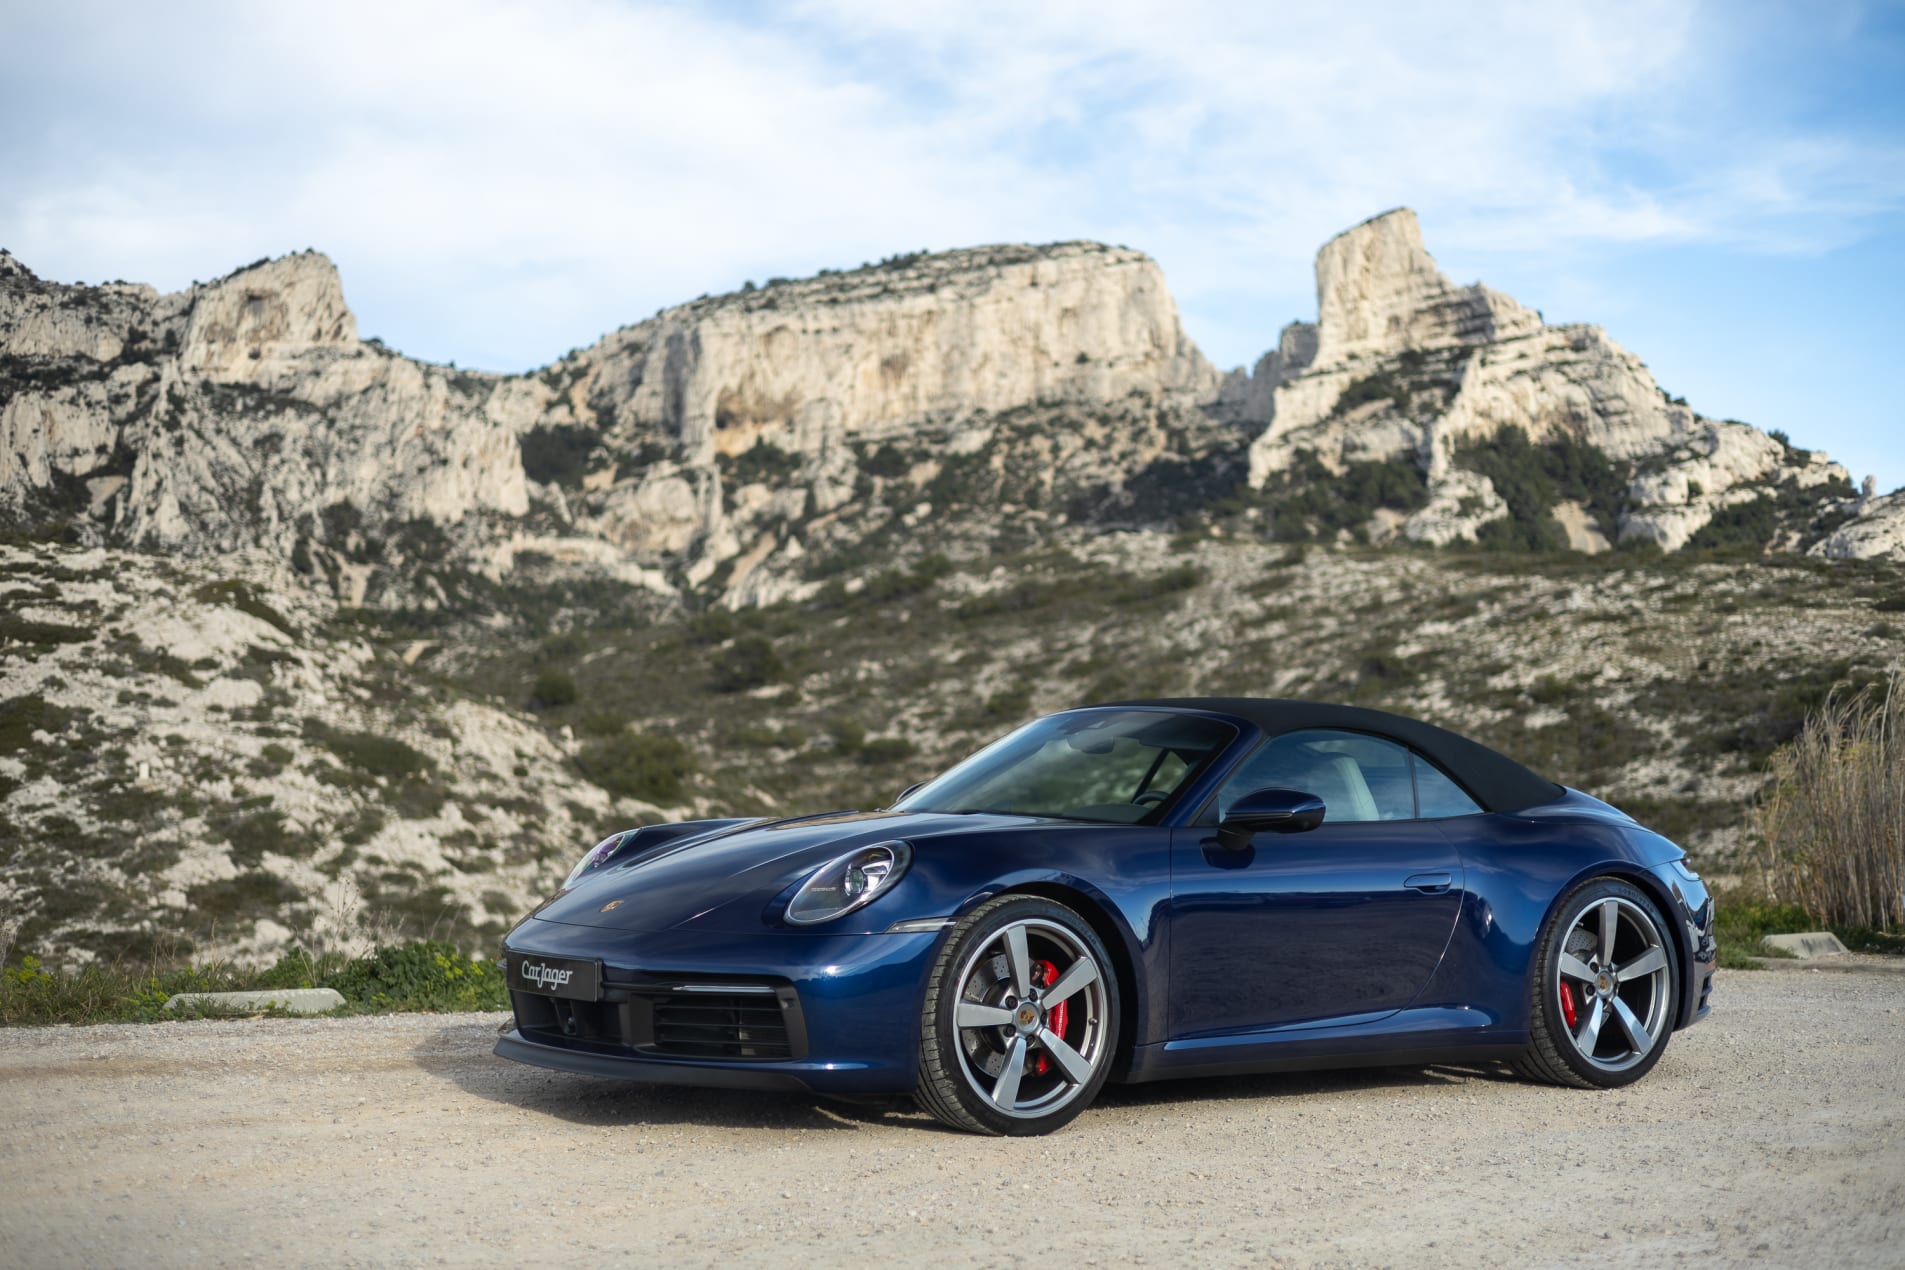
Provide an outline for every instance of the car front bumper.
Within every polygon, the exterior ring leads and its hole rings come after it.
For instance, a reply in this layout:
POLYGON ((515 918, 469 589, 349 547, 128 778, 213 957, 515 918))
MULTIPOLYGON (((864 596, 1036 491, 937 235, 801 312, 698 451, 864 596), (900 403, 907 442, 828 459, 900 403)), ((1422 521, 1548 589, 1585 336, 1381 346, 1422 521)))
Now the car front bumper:
POLYGON ((1682 1028, 1702 1020, 1710 1013, 1717 954, 1715 901, 1703 881, 1689 870, 1670 865, 1654 871, 1676 901, 1672 916, 1680 928, 1680 938, 1688 972, 1676 1028, 1682 1028))
POLYGON ((833 935, 770 931, 747 935, 689 931, 633 932, 571 925, 530 918, 506 936, 503 955, 598 960, 603 968, 598 1000, 574 1002, 510 988, 516 1024, 494 1047, 498 1056, 563 1071, 663 1084, 805 1090, 826 1095, 909 1093, 917 1083, 921 1000, 941 932, 833 935))

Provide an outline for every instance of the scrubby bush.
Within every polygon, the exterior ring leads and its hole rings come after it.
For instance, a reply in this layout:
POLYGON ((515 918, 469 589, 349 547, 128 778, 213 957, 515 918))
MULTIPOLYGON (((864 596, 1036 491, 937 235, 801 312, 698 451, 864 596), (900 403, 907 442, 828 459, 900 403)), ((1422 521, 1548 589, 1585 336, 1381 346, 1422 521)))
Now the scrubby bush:
POLYGON ((1768 889, 1779 899, 1799 903, 1814 920, 1825 925, 1894 930, 1905 926, 1905 692, 1895 680, 1886 691, 1834 697, 1809 717, 1796 739, 1775 753, 1772 763, 1773 784, 1757 808, 1757 824, 1763 838, 1768 889))
POLYGON ((307 722, 306 736, 322 744, 348 765, 373 776, 400 777, 423 774, 429 770, 430 764, 426 756, 400 740, 368 733, 337 730, 315 720, 307 722))
POLYGON ((734 611, 727 609, 712 609, 692 617, 686 624, 686 635, 692 643, 703 645, 718 645, 735 636, 739 631, 739 623, 734 611))
POLYGON ((537 426, 523 434, 520 442, 525 475, 532 481, 569 486, 578 486, 587 470, 590 457, 601 438, 594 429, 572 425, 537 426))
POLYGON ((889 764, 913 756, 916 752, 916 748, 911 741, 900 737, 882 737, 865 742, 859 749, 860 762, 873 766, 889 764))
POLYGON ((1029 715, 1031 711, 1032 693, 1029 686, 1020 683, 989 697, 984 704, 983 713, 987 719, 1020 719, 1029 715))
POLYGON ((843 755, 857 754, 866 744, 865 728, 856 721, 845 717, 837 717, 827 722, 826 731, 833 742, 835 751, 843 755))
POLYGON ((1363 377, 1350 384, 1339 397, 1334 411, 1341 414, 1373 401, 1386 400, 1400 402, 1406 400, 1408 390, 1388 372, 1381 371, 1363 377))
POLYGON ((677 803, 683 795, 683 781, 696 770, 692 754, 683 743, 675 738, 626 733, 589 744, 577 755, 576 763, 583 775, 609 792, 663 804, 677 803))
POLYGON ((333 987, 346 999, 345 1012, 506 1010, 507 996, 499 963, 471 960, 450 944, 420 942, 378 948, 367 957, 351 960, 334 955, 315 957, 301 949, 292 949, 267 969, 246 969, 222 963, 97 962, 67 973, 47 966, 29 954, 0 969, 0 1026, 64 1023, 144 1022, 221 1014, 217 1008, 164 1010, 165 1001, 177 993, 333 987))
POLYGON ((1289 469, 1274 476, 1264 489, 1264 502, 1279 540, 1298 541, 1333 538, 1339 531, 1361 529, 1380 507, 1407 514, 1425 505, 1428 499, 1426 476, 1414 463, 1404 460, 1387 462, 1357 461, 1345 463, 1341 473, 1333 473, 1312 450, 1299 451, 1289 469))
POLYGON ((747 635, 737 639, 713 659, 711 685, 717 692, 732 693, 764 686, 781 678, 787 671, 771 640, 760 635, 747 635))
POLYGON ((729 737, 733 744, 747 748, 771 748, 780 744, 780 733, 773 728, 756 725, 743 725, 735 730, 729 737))
POLYGON ((572 675, 562 669, 550 668, 539 672, 532 690, 532 706, 541 709, 555 708, 575 703, 578 698, 578 691, 572 675))
POLYGON ((1508 517, 1481 526, 1476 541, 1485 549, 1520 551, 1566 550, 1568 536, 1551 514, 1558 503, 1571 500, 1581 503, 1606 537, 1614 538, 1627 481, 1600 449, 1564 435, 1537 446, 1523 429, 1511 425, 1501 428, 1491 438, 1461 447, 1454 456, 1456 464, 1487 477, 1508 508, 1508 517))
POLYGON ((36 694, 0 701, 0 755, 27 749, 35 731, 58 732, 66 725, 69 717, 65 711, 36 694))
POLYGON ((352 1007, 363 1010, 398 1010, 436 1012, 507 1009, 508 1001, 500 964, 494 961, 473 961, 448 943, 418 942, 376 949, 370 957, 348 963, 321 984, 338 990, 352 1007))
POLYGON ((576 732, 586 736, 613 736, 619 734, 626 725, 626 720, 621 714, 611 711, 588 710, 583 712, 575 724, 576 732))

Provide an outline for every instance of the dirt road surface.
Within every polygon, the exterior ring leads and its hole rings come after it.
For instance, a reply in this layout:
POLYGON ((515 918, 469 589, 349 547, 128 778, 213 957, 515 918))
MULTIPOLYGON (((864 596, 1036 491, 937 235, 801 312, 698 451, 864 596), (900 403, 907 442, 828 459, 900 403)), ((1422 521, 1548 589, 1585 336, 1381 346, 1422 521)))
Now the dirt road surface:
POLYGON ((529 1069, 489 1055, 499 1016, 403 1016, 0 1031, 0 1265, 402 1265, 660 1261, 670 1266, 853 1264, 1014 1265, 1905 1265, 1905 973, 1723 973, 1713 1019, 1677 1036, 1652 1076, 1625 1092, 1585 1093, 1529 1085, 1492 1069, 1390 1069, 1115 1088, 1072 1126, 1051 1138, 1007 1141, 952 1134, 920 1115, 840 1110, 795 1096, 653 1089, 529 1069))

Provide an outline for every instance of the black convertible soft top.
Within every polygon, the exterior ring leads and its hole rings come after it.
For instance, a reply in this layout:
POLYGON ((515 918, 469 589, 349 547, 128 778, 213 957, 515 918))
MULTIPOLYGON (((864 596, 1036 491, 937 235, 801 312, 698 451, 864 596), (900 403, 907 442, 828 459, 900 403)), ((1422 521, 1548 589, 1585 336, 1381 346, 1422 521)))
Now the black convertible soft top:
POLYGON ((1564 792, 1562 787, 1492 749, 1447 730, 1414 719, 1367 708, 1290 699, 1216 697, 1135 700, 1107 703, 1114 706, 1188 709, 1227 715, 1255 724, 1268 736, 1319 728, 1339 729, 1390 737, 1417 750, 1457 780, 1488 812, 1512 812, 1552 801, 1564 792))

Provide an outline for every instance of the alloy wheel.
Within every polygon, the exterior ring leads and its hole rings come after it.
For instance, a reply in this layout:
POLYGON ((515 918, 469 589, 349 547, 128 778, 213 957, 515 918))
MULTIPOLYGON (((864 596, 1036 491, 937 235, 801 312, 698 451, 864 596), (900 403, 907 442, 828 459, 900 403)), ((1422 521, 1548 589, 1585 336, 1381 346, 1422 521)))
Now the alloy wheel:
POLYGON ((1558 957, 1554 990, 1569 1041, 1579 1058, 1602 1072, 1621 1073, 1646 1060, 1668 1033, 1672 993, 1671 956, 1653 916, 1628 899, 1616 896, 1595 899, 1574 915, 1558 957))
POLYGON ((1024 1120, 1048 1116, 1072 1102, 1089 1086, 1109 1055, 1107 978, 1090 949, 1075 933, 1056 921, 1027 917, 1005 925, 970 952, 959 968, 953 1018, 960 1071, 969 1087, 997 1114, 1024 1120))

